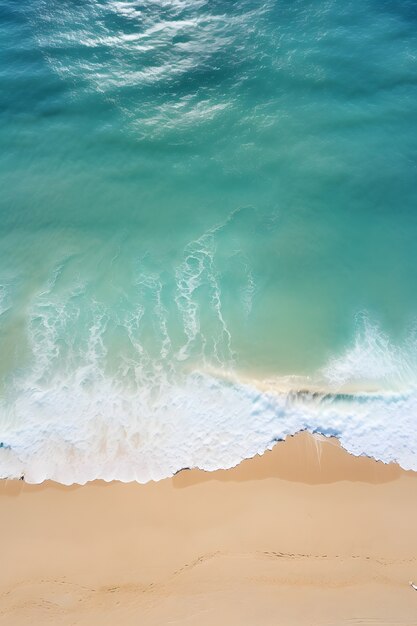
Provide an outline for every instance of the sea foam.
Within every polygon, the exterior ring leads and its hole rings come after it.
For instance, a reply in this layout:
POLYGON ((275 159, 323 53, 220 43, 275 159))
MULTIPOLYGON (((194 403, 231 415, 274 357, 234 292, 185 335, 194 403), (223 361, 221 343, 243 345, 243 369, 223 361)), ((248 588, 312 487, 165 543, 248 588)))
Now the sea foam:
MULTIPOLYGON (((38 483, 49 478, 65 484, 80 483, 95 479, 145 482, 165 478, 186 467, 214 470, 233 466, 272 447, 274 443, 301 430, 336 436, 347 450, 356 455, 368 455, 385 462, 398 462, 403 468, 417 470, 417 380, 417 343, 412 332, 402 344, 395 344, 365 313, 357 317, 356 333, 350 346, 310 376, 262 377, 238 367, 231 329, 223 310, 221 283, 216 263, 216 238, 238 214, 234 214, 185 246, 181 261, 174 270, 174 289, 170 291, 181 332, 173 333, 174 309, 168 311, 166 293, 168 278, 146 270, 142 261, 127 295, 116 309, 92 296, 92 286, 85 284, 68 260, 61 260, 25 310, 28 358, 5 378, 0 405, 0 477, 25 477, 25 481, 38 483)), ((242 310, 249 316, 248 293, 252 299, 257 287, 251 269, 245 261, 240 293, 242 310)))
POLYGON ((70 378, 56 377, 47 384, 21 386, 12 403, 1 402, 2 421, 0 457, 0 476, 5 477, 23 477, 34 484, 49 478, 65 484, 82 483, 94 479, 147 482, 164 478, 186 467, 198 467, 207 471, 232 467, 242 460, 270 449, 275 442, 301 430, 338 437, 344 448, 355 455, 367 455, 385 462, 398 462, 403 468, 417 470, 417 433, 415 427, 417 408, 417 392, 410 379, 398 372, 395 389, 390 389, 387 380, 400 349, 380 351, 385 339, 376 326, 367 325, 361 345, 357 337, 352 349, 338 359, 333 359, 315 378, 260 381, 238 376, 224 370, 216 377, 212 372, 192 371, 174 381, 160 371, 158 382, 133 390, 127 389, 122 382, 97 371, 87 379, 78 373, 70 378), (370 364, 375 358, 379 368, 367 381, 373 383, 372 390, 355 389, 364 359, 370 364), (382 384, 375 390, 376 379, 382 384))

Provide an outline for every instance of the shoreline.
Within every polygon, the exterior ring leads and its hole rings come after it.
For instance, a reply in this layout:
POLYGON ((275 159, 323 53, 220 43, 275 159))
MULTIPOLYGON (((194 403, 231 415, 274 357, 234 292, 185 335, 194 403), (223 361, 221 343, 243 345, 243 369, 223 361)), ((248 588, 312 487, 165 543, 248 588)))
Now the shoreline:
MULTIPOLYGON (((394 461, 387 462, 364 453, 357 455, 344 448, 339 438, 333 435, 324 435, 318 432, 311 432, 306 429, 302 429, 295 433, 287 435, 284 439, 275 439, 263 452, 257 453, 250 457, 244 458, 235 465, 230 467, 221 468, 214 470, 209 470, 198 467, 183 467, 174 472, 171 476, 167 476, 158 480, 151 479, 145 482, 134 480, 125 481, 117 479, 108 480, 100 478, 88 480, 84 483, 63 483, 50 479, 45 479, 39 483, 26 482, 24 475, 17 477, 0 477, 0 487, 6 481, 9 485, 8 489, 16 483, 23 483, 32 487, 41 487, 45 485, 57 485, 65 488, 86 486, 96 483, 113 484, 134 484, 141 485, 154 484, 173 479, 179 475, 189 472, 205 475, 211 475, 224 474, 223 480, 229 480, 234 471, 238 468, 246 468, 246 463, 265 457, 269 459, 270 454, 276 447, 285 444, 280 450, 280 457, 274 458, 275 475, 278 467, 282 467, 283 475, 279 476, 287 480, 294 480, 285 476, 285 467, 288 460, 288 453, 293 451, 293 440, 297 440, 296 449, 301 438, 304 438, 304 443, 308 441, 313 444, 319 454, 321 444, 327 444, 339 449, 344 453, 358 460, 354 473, 363 470, 368 462, 376 463, 378 467, 384 466, 390 468, 393 473, 399 476, 401 472, 411 476, 417 476, 417 471, 403 468, 398 462, 394 461)), ((339 467, 335 466, 333 470, 338 474, 339 467)), ((330 483, 340 479, 334 476, 330 483)), ((265 466, 270 464, 269 460, 263 462, 265 466)), ((350 473, 348 480, 352 480, 350 473)), ((200 476, 201 481, 206 480, 200 476)), ((304 480, 309 481, 304 476, 304 480)))
POLYGON ((181 471, 171 478, 145 484, 96 481, 83 485, 66 486, 50 482, 34 485, 17 480, 0 481, 0 529, 3 540, 0 580, 0 624, 19 626, 50 621, 54 626, 104 624, 141 625, 174 624, 209 626, 215 623, 271 625, 344 624, 360 619, 363 623, 416 624, 417 594, 408 583, 417 579, 417 473, 365 457, 355 457, 342 449, 337 439, 312 437, 304 431, 281 442, 262 455, 243 461, 233 469, 208 472, 193 469, 181 471))
MULTIPOLYGON (((95 479, 145 483, 166 479, 187 466, 208 471, 233 468, 246 459, 261 454, 289 436, 304 431, 336 437, 350 454, 367 456, 387 463, 398 462, 404 469, 417 471, 417 437, 413 422, 417 397, 414 393, 385 392, 351 395, 345 389, 323 395, 322 391, 302 387, 284 394, 274 390, 244 383, 228 384, 225 379, 204 377, 196 372, 183 380, 181 385, 168 386, 148 415, 150 404, 135 410, 142 417, 130 420, 128 408, 134 404, 136 394, 128 395, 126 412, 122 413, 118 394, 113 397, 114 389, 105 391, 104 414, 85 413, 91 416, 82 423, 65 410, 59 423, 54 416, 49 425, 48 438, 40 433, 33 415, 22 430, 15 424, 10 423, 3 434, 0 444, 0 477, 17 478, 23 476, 30 484, 39 484, 48 479, 64 484, 84 484, 95 479), (109 407, 113 407, 111 421, 106 411, 109 407)), ((81 394, 84 402, 92 400, 81 394)))

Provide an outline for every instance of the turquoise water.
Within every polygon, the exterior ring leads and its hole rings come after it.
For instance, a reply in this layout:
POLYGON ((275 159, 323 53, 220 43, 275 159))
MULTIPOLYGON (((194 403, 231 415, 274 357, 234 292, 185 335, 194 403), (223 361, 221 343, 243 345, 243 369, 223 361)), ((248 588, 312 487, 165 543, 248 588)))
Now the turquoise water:
POLYGON ((338 435, 348 449, 417 469, 417 418, 416 378, 417 248, 417 7, 412 1, 328 1, 137 0, 0 0, 0 352, 0 473, 39 481, 50 477, 67 483, 100 477, 142 481, 164 476, 191 464, 210 469, 233 464, 272 445, 273 441, 302 428, 338 435), (320 390, 318 396, 299 396, 299 390, 320 390))

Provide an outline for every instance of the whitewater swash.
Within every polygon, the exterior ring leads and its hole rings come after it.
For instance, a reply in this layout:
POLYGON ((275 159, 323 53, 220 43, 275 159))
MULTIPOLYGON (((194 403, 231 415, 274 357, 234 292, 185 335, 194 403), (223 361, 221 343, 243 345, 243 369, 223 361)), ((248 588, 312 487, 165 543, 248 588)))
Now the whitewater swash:
MULTIPOLYGON (((0 450, 0 476, 16 478, 23 476, 27 482, 37 483, 50 479, 66 484, 81 483, 96 479, 145 482, 165 478, 186 467, 196 467, 210 471, 235 466, 243 459, 262 453, 278 441, 301 430, 336 436, 347 450, 356 455, 366 455, 385 462, 397 462, 405 469, 417 470, 415 455, 417 436, 414 426, 417 397, 415 389, 402 388, 397 379, 397 390, 361 391, 349 380, 337 393, 329 382, 326 391, 316 382, 295 377, 272 381, 237 380, 236 374, 200 372, 186 374, 180 383, 166 382, 158 388, 129 391, 104 376, 89 389, 84 389, 78 380, 55 380, 54 388, 21 390, 9 415, 14 417, 7 428, 2 427, 2 446, 0 450)), ((355 374, 350 354, 334 365, 334 373, 346 370, 350 356, 351 375, 355 374)), ((378 356, 367 352, 368 360, 378 356)))

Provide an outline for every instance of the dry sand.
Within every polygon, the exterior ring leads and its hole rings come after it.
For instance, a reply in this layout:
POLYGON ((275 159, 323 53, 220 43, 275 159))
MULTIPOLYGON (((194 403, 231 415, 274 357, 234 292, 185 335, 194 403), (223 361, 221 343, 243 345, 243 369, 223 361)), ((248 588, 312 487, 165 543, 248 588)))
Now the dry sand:
POLYGON ((173 478, 147 485, 93 482, 85 486, 64 487, 50 482, 36 487, 17 481, 4 481, 0 487, 0 625, 158 626, 169 625, 227 626, 376 624, 417 625, 417 592, 410 587, 409 580, 417 579, 417 475, 367 459, 351 457, 333 439, 321 441, 302 433, 262 456, 244 462, 235 469, 208 474, 198 470, 184 471, 173 478))

